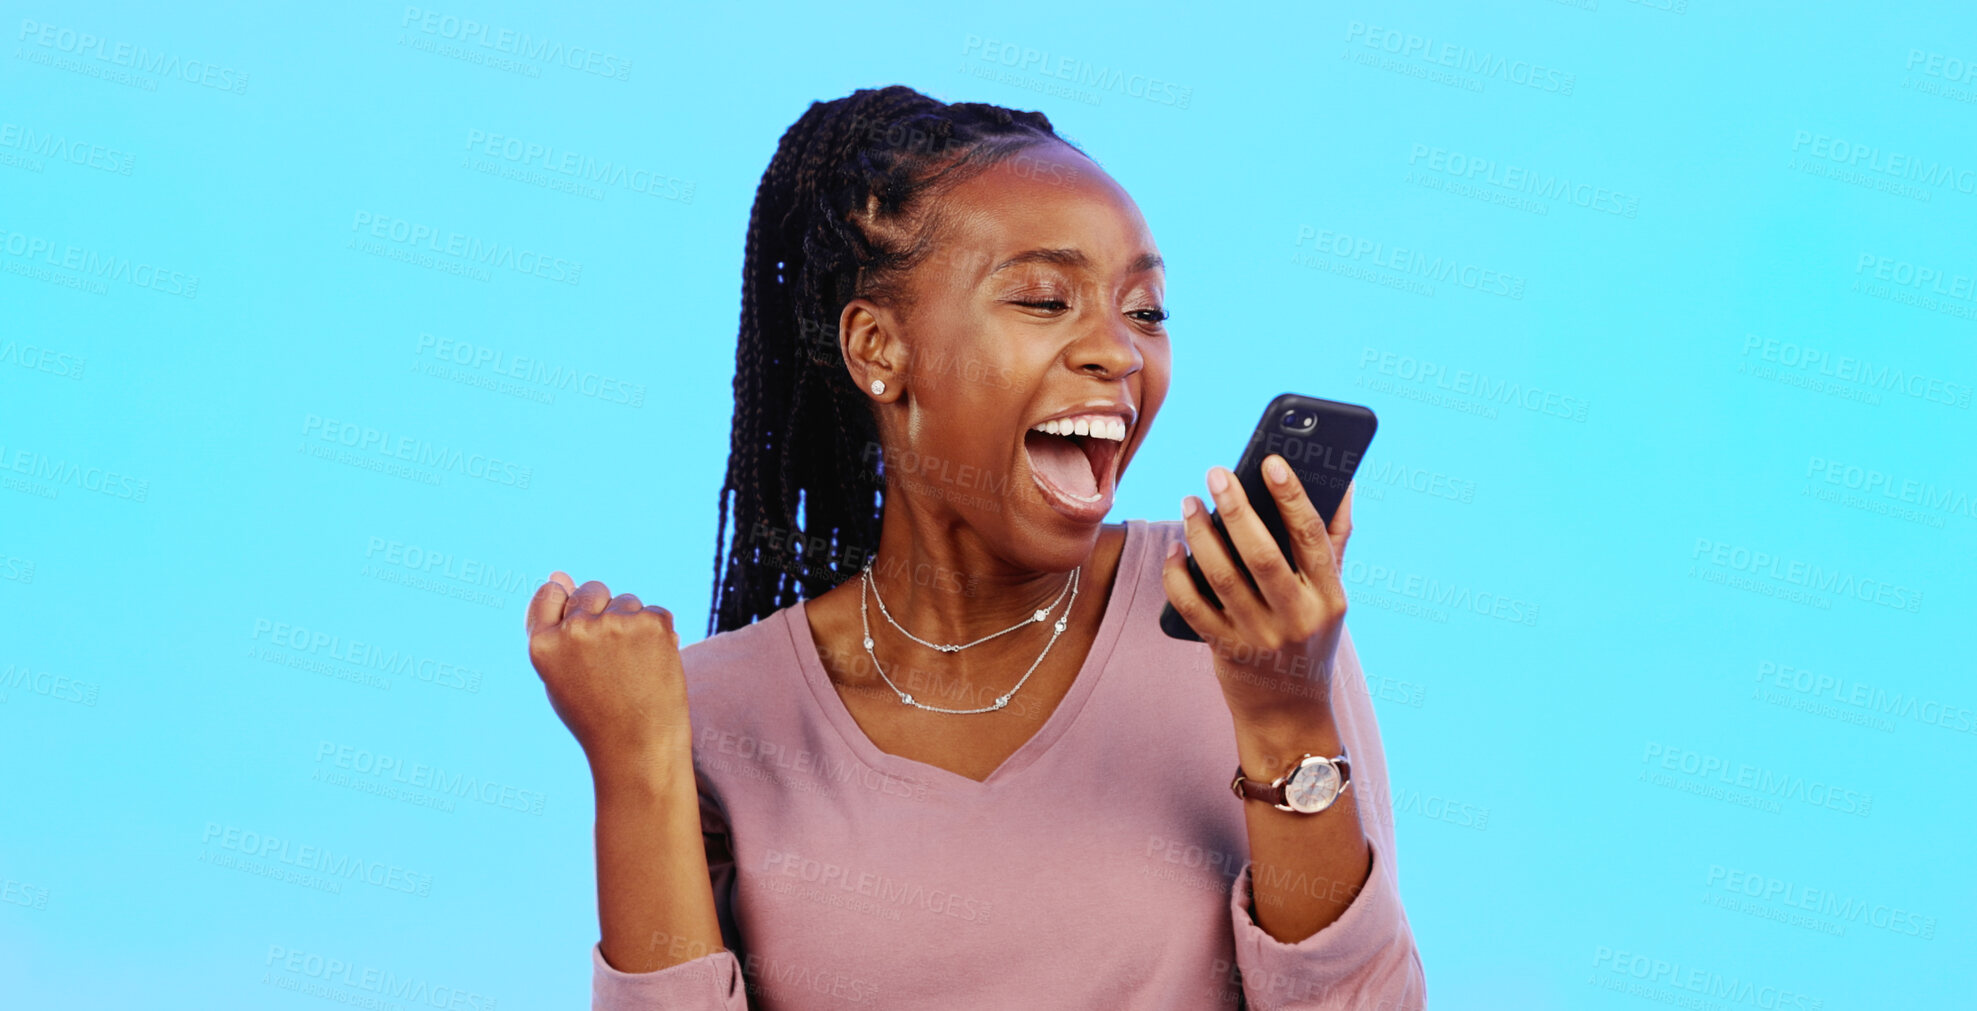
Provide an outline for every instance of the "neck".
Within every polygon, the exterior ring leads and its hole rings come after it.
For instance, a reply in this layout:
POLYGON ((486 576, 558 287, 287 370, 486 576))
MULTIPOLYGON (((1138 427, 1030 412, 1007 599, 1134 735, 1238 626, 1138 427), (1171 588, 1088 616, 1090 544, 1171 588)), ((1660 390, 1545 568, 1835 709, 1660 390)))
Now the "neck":
MULTIPOLYGON (((1092 569, 1097 537, 1063 569, 1035 567, 997 555, 973 529, 955 520, 934 519, 888 503, 879 546, 870 563, 873 582, 891 616, 915 635, 933 642, 965 643, 1006 628, 1054 604, 1053 617, 1063 614, 1070 597, 1064 593, 1072 569, 1080 566, 1080 611, 1101 580, 1092 569)), ((870 606, 875 637, 884 621, 875 601, 870 606)), ((1005 638, 1028 640, 1019 631, 1005 638)), ((978 647, 986 651, 1003 640, 978 647)))

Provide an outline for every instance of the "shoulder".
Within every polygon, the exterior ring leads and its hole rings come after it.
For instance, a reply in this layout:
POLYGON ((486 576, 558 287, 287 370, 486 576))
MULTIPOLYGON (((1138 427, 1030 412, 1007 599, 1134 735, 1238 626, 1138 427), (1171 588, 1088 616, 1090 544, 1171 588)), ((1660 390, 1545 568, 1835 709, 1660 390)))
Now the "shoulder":
POLYGON ((697 753, 710 741, 727 740, 731 735, 758 740, 788 741, 811 716, 810 692, 805 690, 805 662, 792 635, 794 623, 805 621, 797 604, 768 614, 749 625, 717 633, 682 648, 680 654, 697 753))
POLYGON ((1135 528, 1142 539, 1138 560, 1143 572, 1158 573, 1164 564, 1168 543, 1180 542, 1185 546, 1186 540, 1184 524, 1179 519, 1152 521, 1135 519, 1127 521, 1129 531, 1135 528))
POLYGON ((767 670, 797 663, 790 632, 790 623, 796 616, 795 605, 790 605, 740 628, 723 631, 684 646, 679 652, 690 695, 746 686, 746 682, 767 670))

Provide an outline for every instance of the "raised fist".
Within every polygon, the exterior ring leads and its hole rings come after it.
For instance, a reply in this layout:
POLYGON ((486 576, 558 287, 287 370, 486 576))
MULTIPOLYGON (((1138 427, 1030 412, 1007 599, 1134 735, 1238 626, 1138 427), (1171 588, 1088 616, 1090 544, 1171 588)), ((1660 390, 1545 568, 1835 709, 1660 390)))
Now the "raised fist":
POLYGON ((578 588, 567 574, 557 571, 537 590, 524 615, 532 664, 543 681, 553 709, 577 739, 594 770, 631 768, 661 748, 691 747, 691 733, 686 686, 671 612, 657 605, 643 605, 634 594, 611 595, 604 583, 590 580, 578 588))

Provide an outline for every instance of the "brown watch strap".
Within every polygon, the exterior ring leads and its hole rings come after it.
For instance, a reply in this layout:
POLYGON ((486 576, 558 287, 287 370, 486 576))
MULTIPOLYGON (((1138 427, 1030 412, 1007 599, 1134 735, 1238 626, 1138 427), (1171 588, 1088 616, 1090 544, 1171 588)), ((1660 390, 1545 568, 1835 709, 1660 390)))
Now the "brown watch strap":
MULTIPOLYGON (((1232 785, 1232 790, 1237 796, 1263 801, 1277 807, 1286 807, 1285 786, 1291 772, 1296 770, 1311 753, 1307 753, 1294 761, 1284 774, 1269 782, 1264 782, 1246 777, 1239 763, 1232 785)), ((1340 754, 1331 758, 1337 765, 1341 781, 1341 793, 1350 782, 1349 760, 1343 747, 1340 754)))

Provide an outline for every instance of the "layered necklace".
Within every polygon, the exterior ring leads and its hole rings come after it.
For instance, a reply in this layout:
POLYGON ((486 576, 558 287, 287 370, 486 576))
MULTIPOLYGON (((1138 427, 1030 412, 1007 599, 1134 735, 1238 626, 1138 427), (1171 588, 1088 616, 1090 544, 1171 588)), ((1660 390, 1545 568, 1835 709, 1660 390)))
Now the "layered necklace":
POLYGON ((1073 570, 1056 599, 1048 607, 1036 610, 1032 615, 1005 629, 966 643, 935 643, 918 637, 902 626, 891 616, 878 592, 869 560, 862 571, 860 610, 863 630, 862 644, 875 669, 899 697, 902 703, 929 711, 956 714, 973 714, 991 712, 1004 708, 1040 664, 1067 627, 1069 614, 1075 606, 1081 566, 1073 570), (972 709, 953 709, 931 706, 919 702, 892 682, 876 657, 865 597, 867 589, 878 604, 882 615, 899 632, 920 645, 945 653, 953 653, 984 643, 1022 628, 1049 620, 1052 611, 1069 595, 1069 603, 1054 623, 1052 635, 1036 659, 1015 686, 989 706, 972 709))

